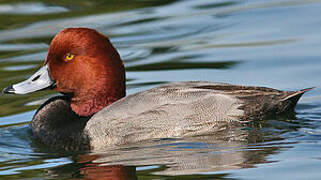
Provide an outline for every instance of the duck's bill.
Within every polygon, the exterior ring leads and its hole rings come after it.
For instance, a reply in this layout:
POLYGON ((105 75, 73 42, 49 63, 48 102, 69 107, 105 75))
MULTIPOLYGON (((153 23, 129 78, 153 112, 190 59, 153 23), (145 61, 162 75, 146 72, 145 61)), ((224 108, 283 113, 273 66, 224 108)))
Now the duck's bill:
POLYGON ((34 74, 28 79, 22 82, 12 85, 8 87, 3 90, 3 93, 10 94, 8 93, 15 94, 25 94, 53 87, 55 84, 55 82, 51 79, 48 67, 48 65, 46 65, 42 67, 34 74))

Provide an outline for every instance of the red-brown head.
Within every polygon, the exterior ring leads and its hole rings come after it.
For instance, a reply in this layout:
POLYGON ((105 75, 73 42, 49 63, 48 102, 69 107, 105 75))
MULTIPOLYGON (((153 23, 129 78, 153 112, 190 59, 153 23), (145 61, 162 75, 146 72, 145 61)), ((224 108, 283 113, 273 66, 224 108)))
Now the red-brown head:
MULTIPOLYGON (((100 110, 104 107, 125 96, 125 71, 124 66, 118 53, 107 38, 95 30, 86 28, 67 28, 56 35, 51 43, 46 60, 42 69, 49 69, 49 80, 56 83, 54 89, 57 91, 71 96, 71 106, 74 112, 81 116, 88 116, 92 115, 100 110)), ((22 88, 18 84, 13 86, 5 92, 21 94, 17 88, 22 88)), ((40 77, 35 76, 28 79, 31 83, 33 83, 42 78, 40 73, 40 77)), ((40 90, 38 87, 34 90, 40 90)), ((26 93, 33 91, 23 92, 26 93)))

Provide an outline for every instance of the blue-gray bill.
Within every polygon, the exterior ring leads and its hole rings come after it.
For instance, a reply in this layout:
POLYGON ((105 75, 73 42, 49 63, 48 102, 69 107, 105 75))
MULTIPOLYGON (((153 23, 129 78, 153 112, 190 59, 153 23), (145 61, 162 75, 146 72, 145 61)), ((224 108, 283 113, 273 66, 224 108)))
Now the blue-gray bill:
POLYGON ((51 79, 48 67, 48 65, 46 65, 42 67, 28 79, 19 83, 12 85, 4 89, 2 92, 7 94, 11 93, 12 94, 26 94, 32 92, 33 92, 51 87, 56 83, 51 79))

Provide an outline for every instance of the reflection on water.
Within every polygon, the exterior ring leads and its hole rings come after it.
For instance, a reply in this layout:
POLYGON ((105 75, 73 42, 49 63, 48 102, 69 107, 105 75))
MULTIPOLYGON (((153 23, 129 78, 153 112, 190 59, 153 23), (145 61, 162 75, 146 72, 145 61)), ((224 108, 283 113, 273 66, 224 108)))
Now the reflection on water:
MULTIPOLYGON (((63 28, 83 26, 94 28, 109 36, 119 51, 126 65, 128 94, 144 90, 167 82, 189 80, 200 80, 217 81, 252 85, 269 86, 282 89, 300 89, 321 84, 320 64, 321 52, 320 0, 303 1, 295 0, 243 1, 223 0, 216 1, 198 0, 157 0, 153 1, 105 0, 56 1, 42 0, 24 1, 20 0, 0 1, 0 89, 27 78, 41 65, 47 54, 48 46, 53 36, 63 28)), ((241 126, 237 125, 226 126, 224 130, 207 136, 179 139, 166 139, 107 150, 103 152, 65 152, 46 148, 30 137, 28 125, 36 108, 47 99, 57 94, 51 90, 22 96, 0 95, 0 179, 25 179, 29 178, 72 179, 166 179, 207 179, 211 178, 224 179, 247 179, 251 177, 255 179, 270 179, 284 177, 283 179, 301 179, 305 178, 318 179, 321 153, 319 153, 321 120, 320 90, 317 89, 303 97, 294 116, 284 117, 241 126), (307 168, 304 172, 297 170, 307 168)))

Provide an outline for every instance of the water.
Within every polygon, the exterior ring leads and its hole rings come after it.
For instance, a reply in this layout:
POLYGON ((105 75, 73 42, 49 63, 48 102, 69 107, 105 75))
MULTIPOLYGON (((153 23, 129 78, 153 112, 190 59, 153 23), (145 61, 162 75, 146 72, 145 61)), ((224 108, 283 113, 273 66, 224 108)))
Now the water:
MULTIPOLYGON (((84 0, 80 1, 49 1, 45 0, 27 1, 0 1, 0 85, 1 89, 13 83, 18 82, 30 76, 42 63, 46 56, 49 43, 54 35, 63 28, 82 26, 94 28, 110 37, 125 62, 127 73, 128 94, 144 90, 168 82, 190 80, 203 80, 234 83, 238 84, 267 86, 280 89, 293 90, 320 85, 321 79, 321 35, 321 1, 317 0, 242 1, 168 0, 143 1, 139 0, 103 1, 84 0)), ((168 139, 116 148, 103 152, 68 152, 53 150, 38 143, 30 137, 28 125, 37 107, 50 97, 57 94, 51 90, 22 96, 0 95, 0 179, 96 179, 100 178, 131 179, 319 179, 321 166, 321 89, 317 88, 303 96, 298 105, 295 114, 250 124, 243 127, 229 127, 215 135, 181 139, 168 139)))

